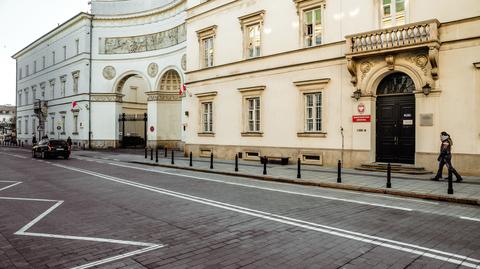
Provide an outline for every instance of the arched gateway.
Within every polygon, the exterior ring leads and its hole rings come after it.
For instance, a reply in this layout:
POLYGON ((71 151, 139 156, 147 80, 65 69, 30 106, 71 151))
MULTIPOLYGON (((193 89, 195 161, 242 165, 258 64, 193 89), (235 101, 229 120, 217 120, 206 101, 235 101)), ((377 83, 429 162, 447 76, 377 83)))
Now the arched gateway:
POLYGON ((415 155, 415 98, 414 93, 415 89, 415 85, 412 79, 408 75, 398 72, 386 76, 380 83, 377 89, 376 114, 376 161, 381 162, 400 163, 413 164, 415 155))

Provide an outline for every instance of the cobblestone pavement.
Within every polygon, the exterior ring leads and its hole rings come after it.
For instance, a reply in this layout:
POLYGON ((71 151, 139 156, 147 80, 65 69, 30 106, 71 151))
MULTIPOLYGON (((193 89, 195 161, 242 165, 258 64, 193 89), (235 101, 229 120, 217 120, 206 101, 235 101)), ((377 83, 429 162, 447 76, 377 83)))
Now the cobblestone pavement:
POLYGON ((480 268, 480 208, 444 203, 269 182, 126 163, 104 155, 88 156, 75 152, 71 160, 46 160, 32 159, 28 151, 1 148, 0 154, 0 268, 281 268, 480 268))

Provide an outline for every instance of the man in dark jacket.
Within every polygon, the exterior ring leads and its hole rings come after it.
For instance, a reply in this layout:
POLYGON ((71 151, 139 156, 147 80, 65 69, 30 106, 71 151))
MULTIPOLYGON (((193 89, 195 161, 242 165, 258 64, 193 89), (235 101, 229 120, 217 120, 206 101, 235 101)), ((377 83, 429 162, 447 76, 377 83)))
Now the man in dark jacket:
POLYGON ((463 180, 459 173, 455 170, 451 163, 451 157, 452 159, 451 150, 452 145, 453 147, 453 142, 448 133, 444 132, 442 132, 440 137, 442 144, 441 142, 440 154, 438 158, 437 159, 439 162, 439 167, 436 176, 431 179, 431 180, 438 181, 441 177, 442 179, 442 174, 444 165, 448 165, 447 166, 448 171, 454 174, 456 178, 456 182, 460 182, 463 180))

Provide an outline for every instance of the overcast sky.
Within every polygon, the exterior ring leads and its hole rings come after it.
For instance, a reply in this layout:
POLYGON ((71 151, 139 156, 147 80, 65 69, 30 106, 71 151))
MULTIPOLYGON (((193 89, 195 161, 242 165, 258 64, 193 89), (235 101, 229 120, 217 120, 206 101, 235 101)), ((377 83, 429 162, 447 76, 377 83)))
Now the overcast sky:
POLYGON ((89 11, 88 0, 0 0, 0 101, 0 105, 5 104, 15 104, 16 81, 15 62, 11 56, 26 46, 54 28, 80 12, 85 12, 89 11))

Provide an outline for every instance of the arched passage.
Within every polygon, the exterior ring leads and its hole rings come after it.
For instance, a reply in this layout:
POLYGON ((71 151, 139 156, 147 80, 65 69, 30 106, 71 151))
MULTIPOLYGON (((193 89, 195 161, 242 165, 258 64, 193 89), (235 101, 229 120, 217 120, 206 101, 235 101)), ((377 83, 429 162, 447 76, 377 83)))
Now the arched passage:
POLYGON ((118 119, 119 123, 118 128, 119 139, 122 147, 135 146, 145 146, 146 142, 146 117, 148 109, 147 106, 147 97, 146 93, 149 89, 148 81, 139 73, 126 73, 118 81, 115 87, 116 94, 122 94, 122 100, 118 119))
POLYGON ((397 72, 388 75, 382 79, 376 91, 377 96, 376 103, 376 162, 402 163, 413 164, 415 155, 415 85, 413 80, 405 73, 397 72))

